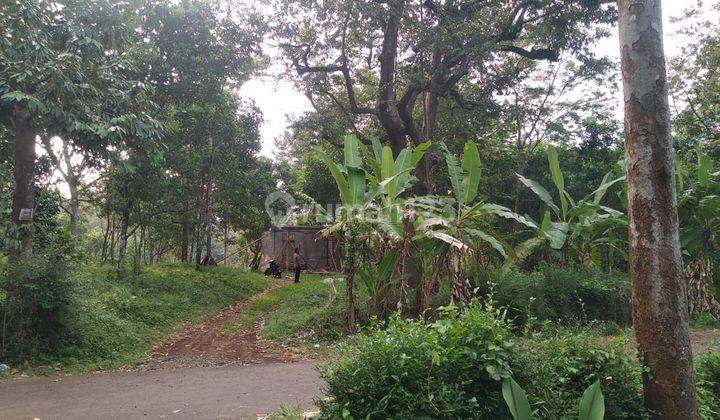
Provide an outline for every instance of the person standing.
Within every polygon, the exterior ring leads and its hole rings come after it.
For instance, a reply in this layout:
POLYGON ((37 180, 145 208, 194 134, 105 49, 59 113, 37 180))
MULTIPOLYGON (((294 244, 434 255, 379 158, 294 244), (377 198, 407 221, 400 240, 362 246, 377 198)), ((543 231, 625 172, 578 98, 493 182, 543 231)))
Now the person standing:
POLYGON ((299 250, 296 246, 296 248, 294 248, 293 258, 295 274, 294 281, 295 283, 299 283, 300 279, 301 265, 301 258, 299 254, 299 250))

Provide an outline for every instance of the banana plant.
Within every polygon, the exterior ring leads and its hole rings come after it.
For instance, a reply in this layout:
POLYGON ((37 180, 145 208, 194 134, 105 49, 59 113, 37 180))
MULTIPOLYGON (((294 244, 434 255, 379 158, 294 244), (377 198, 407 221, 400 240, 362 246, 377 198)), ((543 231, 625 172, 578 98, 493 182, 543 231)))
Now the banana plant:
POLYGON ((602 200, 611 186, 625 180, 625 176, 615 177, 610 173, 606 174, 598 188, 584 198, 576 201, 566 190, 562 171, 560 167, 557 148, 550 146, 547 151, 551 179, 557 191, 558 205, 551 193, 538 182, 516 174, 521 183, 530 189, 547 207, 538 226, 536 236, 518 245, 513 251, 513 259, 516 263, 527 257, 538 247, 547 243, 552 249, 563 250, 564 261, 567 262, 569 245, 575 246, 585 264, 590 265, 593 260, 592 256, 597 250, 598 246, 603 245, 615 248, 623 253, 623 246, 610 234, 612 230, 626 225, 623 212, 601 205, 602 200))
MULTIPOLYGON (((463 263, 467 254, 473 250, 478 251, 474 244, 485 242, 502 256, 507 258, 507 253, 501 240, 489 229, 489 219, 497 216, 514 220, 536 229, 536 223, 516 214, 506 207, 476 200, 481 176, 481 162, 476 144, 470 140, 464 145, 459 164, 456 158, 443 144, 452 190, 452 197, 422 198, 426 202, 434 199, 434 209, 444 209, 440 211, 431 211, 432 215, 421 222, 419 229, 426 236, 445 244, 442 256, 446 256, 452 289, 451 302, 468 300, 470 296, 469 282, 463 270, 463 263)), ((424 203, 419 201, 414 203, 421 208, 424 203)), ((428 295, 423 300, 427 303, 428 295)))
POLYGON ((344 244, 343 263, 343 268, 346 284, 348 308, 347 329, 352 332, 355 328, 357 316, 354 279, 359 248, 358 232, 362 230, 367 221, 363 216, 373 203, 374 199, 380 193, 380 185, 376 188, 369 188, 366 178, 366 172, 363 168, 358 138, 349 134, 344 138, 343 163, 337 163, 322 149, 316 148, 319 157, 328 168, 338 188, 341 203, 341 207, 337 213, 335 222, 323 231, 323 235, 327 236, 339 233, 344 244))
POLYGON ((702 312, 716 318, 720 317, 720 305, 711 291, 711 287, 715 270, 714 264, 717 255, 720 255, 720 168, 716 168, 710 156, 698 148, 696 152, 697 160, 695 179, 685 179, 688 172, 683 168, 677 171, 679 188, 678 211, 680 222, 681 243, 687 262, 685 270, 686 278, 688 282, 689 308, 691 314, 696 315, 702 312))
MULTIPOLYGON (((512 378, 508 378, 503 381, 502 388, 503 397, 507 405, 514 420, 532 420, 534 417, 534 413, 524 390, 512 378)), ((600 382, 596 381, 585 390, 579 404, 578 411, 578 420, 603 420, 605 413, 605 408, 604 397, 601 390, 600 382)))
MULTIPOLYGON (((401 201, 400 196, 411 184, 413 179, 410 173, 430 145, 426 142, 415 148, 406 148, 393 160, 391 148, 381 146, 378 140, 373 141, 374 160, 354 134, 344 137, 343 164, 337 163, 323 149, 316 149, 319 157, 328 168, 337 185, 342 204, 334 223, 323 231, 324 236, 339 232, 343 238, 345 253, 343 268, 347 284, 349 309, 348 326, 351 331, 354 327, 355 319, 354 276, 357 269, 361 242, 360 233, 377 234, 382 230, 396 234, 395 240, 402 239, 402 235, 403 213, 398 211, 401 201), (372 171, 364 170, 362 154, 366 154, 366 160, 372 171)), ((383 292, 387 288, 373 288, 383 292)), ((394 269, 392 273, 397 274, 398 270, 394 269)))

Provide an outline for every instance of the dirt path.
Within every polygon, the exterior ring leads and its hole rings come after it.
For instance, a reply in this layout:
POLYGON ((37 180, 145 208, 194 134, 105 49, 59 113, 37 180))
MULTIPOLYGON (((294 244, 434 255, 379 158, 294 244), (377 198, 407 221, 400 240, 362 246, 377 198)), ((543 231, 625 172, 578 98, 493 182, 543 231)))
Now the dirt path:
POLYGON ((259 335, 263 321, 235 334, 225 334, 222 329, 226 321, 235 319, 250 302, 276 288, 285 285, 286 281, 275 281, 268 289, 246 301, 230 306, 214 316, 182 329, 151 349, 148 361, 119 371, 87 374, 63 377, 30 378, 0 383, 0 419, 16 419, 175 418, 179 419, 214 418, 252 418, 275 411, 282 405, 291 406, 310 407, 314 397, 319 396, 320 382, 315 369, 316 362, 303 355, 299 350, 262 339, 259 335))
POLYGON ((188 326, 152 348, 148 361, 133 368, 143 370, 200 366, 214 366, 228 364, 247 364, 296 362, 309 359, 301 350, 262 339, 259 334, 262 327, 262 321, 234 334, 227 334, 222 330, 225 323, 236 318, 250 302, 288 283, 285 279, 273 281, 269 288, 245 301, 226 308, 214 316, 198 324, 188 326))

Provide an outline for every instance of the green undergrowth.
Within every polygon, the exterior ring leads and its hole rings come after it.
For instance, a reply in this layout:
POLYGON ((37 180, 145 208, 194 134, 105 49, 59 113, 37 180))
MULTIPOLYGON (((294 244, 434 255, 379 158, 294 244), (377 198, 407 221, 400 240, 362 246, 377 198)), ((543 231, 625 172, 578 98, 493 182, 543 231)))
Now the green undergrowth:
MULTIPOLYGON (((337 276, 317 275, 303 275, 300 283, 292 283, 275 289, 249 303, 238 317, 225 323, 222 331, 227 334, 233 334, 264 319, 264 326, 260 335, 266 339, 295 343, 322 342, 333 342, 343 337, 347 310, 345 282, 337 276), (330 283, 329 278, 334 279, 330 283)), ((357 289, 360 312, 365 309, 366 295, 362 289, 357 289)))
POLYGON ((182 323, 199 319, 235 302, 244 300, 267 287, 267 280, 259 274, 222 266, 204 268, 201 272, 184 265, 159 265, 143 267, 141 275, 117 279, 111 266, 86 265, 73 274, 77 285, 71 303, 63 317, 64 334, 52 343, 35 343, 31 352, 17 356, 9 361, 14 370, 32 374, 45 374, 68 373, 115 368, 143 360, 151 343, 165 334, 178 328, 182 323))

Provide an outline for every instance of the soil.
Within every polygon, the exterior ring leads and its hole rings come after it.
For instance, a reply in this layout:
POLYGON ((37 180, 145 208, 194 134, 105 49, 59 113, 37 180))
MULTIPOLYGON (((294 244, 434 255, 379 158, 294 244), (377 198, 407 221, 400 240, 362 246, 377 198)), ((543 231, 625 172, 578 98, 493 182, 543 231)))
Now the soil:
POLYGON ((271 287, 245 301, 229 306, 214 316, 194 325, 190 325, 151 348, 148 361, 133 367, 132 370, 151 370, 163 368, 172 368, 206 366, 215 366, 233 364, 288 363, 309 360, 310 356, 303 350, 286 345, 262 339, 259 335, 263 325, 263 320, 245 329, 231 334, 222 330, 227 321, 235 320, 246 306, 252 301, 279 287, 289 284, 287 280, 273 280, 271 287))

